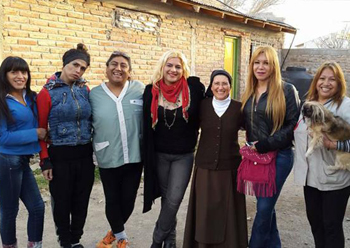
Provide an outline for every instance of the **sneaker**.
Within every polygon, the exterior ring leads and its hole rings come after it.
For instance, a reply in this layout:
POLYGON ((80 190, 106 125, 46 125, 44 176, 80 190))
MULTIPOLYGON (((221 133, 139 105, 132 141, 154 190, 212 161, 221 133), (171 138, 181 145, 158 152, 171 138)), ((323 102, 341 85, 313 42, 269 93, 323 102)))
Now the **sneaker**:
POLYGON ((84 248, 84 246, 79 243, 79 244, 72 245, 72 248, 84 248))
POLYGON ((96 248, 112 248, 113 243, 116 239, 112 231, 110 229, 107 234, 102 240, 97 243, 96 248))
POLYGON ((28 240, 27 247, 28 248, 42 248, 42 241, 35 242, 29 241, 28 240))
POLYGON ((10 245, 4 245, 3 243, 2 247, 5 248, 18 248, 17 243, 10 245))
POLYGON ((120 239, 118 242, 116 247, 119 248, 129 248, 128 243, 129 242, 125 239, 120 239))

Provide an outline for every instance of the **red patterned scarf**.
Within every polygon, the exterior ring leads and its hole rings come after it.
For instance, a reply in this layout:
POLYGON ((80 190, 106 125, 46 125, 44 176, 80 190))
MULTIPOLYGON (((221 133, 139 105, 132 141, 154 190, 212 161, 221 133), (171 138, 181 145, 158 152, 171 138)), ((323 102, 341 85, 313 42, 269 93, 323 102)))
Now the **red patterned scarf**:
POLYGON ((153 84, 152 91, 151 116, 152 118, 152 127, 154 128, 158 121, 158 104, 160 92, 168 102, 175 103, 178 98, 180 93, 182 93, 182 106, 183 118, 188 122, 188 113, 187 111, 189 107, 190 103, 189 94, 189 90, 187 81, 183 76, 180 80, 173 84, 167 85, 162 79, 154 85, 153 84))

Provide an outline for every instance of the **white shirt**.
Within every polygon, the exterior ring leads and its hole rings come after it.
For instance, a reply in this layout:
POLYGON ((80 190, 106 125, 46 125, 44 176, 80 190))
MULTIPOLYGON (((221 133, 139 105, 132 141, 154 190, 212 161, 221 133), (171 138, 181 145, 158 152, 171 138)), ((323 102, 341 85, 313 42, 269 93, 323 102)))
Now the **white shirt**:
POLYGON ((221 117, 225 112, 229 106, 231 102, 231 100, 230 96, 223 100, 217 100, 214 95, 213 99, 212 104, 215 111, 218 116, 221 117))

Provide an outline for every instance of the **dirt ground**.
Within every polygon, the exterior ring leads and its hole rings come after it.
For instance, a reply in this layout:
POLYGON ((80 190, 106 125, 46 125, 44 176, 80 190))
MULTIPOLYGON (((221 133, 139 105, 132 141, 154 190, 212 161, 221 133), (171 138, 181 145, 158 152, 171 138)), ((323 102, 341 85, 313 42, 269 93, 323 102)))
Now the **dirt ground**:
MULTIPOLYGON (((277 216, 279 229, 282 242, 282 247, 289 248, 299 248, 314 247, 311 232, 306 218, 302 190, 302 188, 293 184, 293 176, 291 173, 285 185, 277 205, 277 216)), ((146 214, 142 214, 143 189, 141 184, 137 199, 135 209, 126 226, 126 231, 130 240, 130 248, 149 248, 154 224, 159 213, 160 202, 158 199, 152 210, 146 214)), ((93 248, 99 239, 103 238, 109 227, 104 214, 104 196, 101 183, 95 183, 91 196, 88 215, 82 240, 82 244, 87 248, 93 248)), ((48 192, 43 192, 46 207, 45 220, 45 226, 43 244, 43 248, 54 248, 59 247, 55 233, 50 206, 50 198, 48 192)), ((17 232, 18 244, 20 248, 26 247, 26 242, 27 238, 26 231, 26 227, 27 213, 22 204, 21 206, 17 220, 17 232)), ((188 203, 189 187, 178 214, 178 224, 177 247, 182 247, 182 240, 187 207, 188 203)), ((249 234, 255 213, 255 197, 247 197, 248 222, 249 234)), ((349 203, 344 222, 344 227, 346 239, 346 247, 350 247, 350 205, 349 203)))

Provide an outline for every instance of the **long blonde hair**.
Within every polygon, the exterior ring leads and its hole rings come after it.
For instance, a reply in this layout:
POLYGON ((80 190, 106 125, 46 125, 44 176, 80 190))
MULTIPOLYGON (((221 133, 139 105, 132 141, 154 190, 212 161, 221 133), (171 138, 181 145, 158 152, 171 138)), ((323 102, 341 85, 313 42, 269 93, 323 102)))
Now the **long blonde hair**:
POLYGON ((166 63, 170 58, 179 58, 182 66, 183 71, 183 75, 186 79, 188 78, 190 74, 190 70, 188 64, 188 62, 184 54, 178 51, 172 50, 165 52, 159 60, 157 64, 154 72, 151 79, 151 83, 156 87, 158 88, 157 82, 158 83, 163 77, 163 70, 166 63))
POLYGON ((314 101, 318 101, 319 96, 318 94, 317 87, 317 83, 324 69, 328 68, 328 69, 332 70, 333 73, 337 83, 338 83, 338 90, 334 96, 333 95, 333 100, 338 106, 339 107, 343 99, 346 95, 346 83, 345 79, 344 74, 339 64, 334 61, 329 61, 331 62, 324 62, 318 69, 313 79, 307 94, 307 100, 314 101))
MULTIPOLYGON (((282 127, 285 117, 286 111, 285 94, 284 96, 283 84, 281 75, 279 62, 276 50, 270 46, 260 46, 253 52, 249 66, 247 79, 245 91, 242 95, 242 111, 249 98, 253 96, 253 100, 254 100, 258 81, 254 74, 254 70, 253 69, 255 61, 260 54, 265 54, 271 69, 271 74, 269 79, 268 88, 267 106, 266 111, 267 115, 271 117, 273 122, 273 127, 271 135, 282 127)), ((251 103, 254 104, 254 101, 251 103)))

